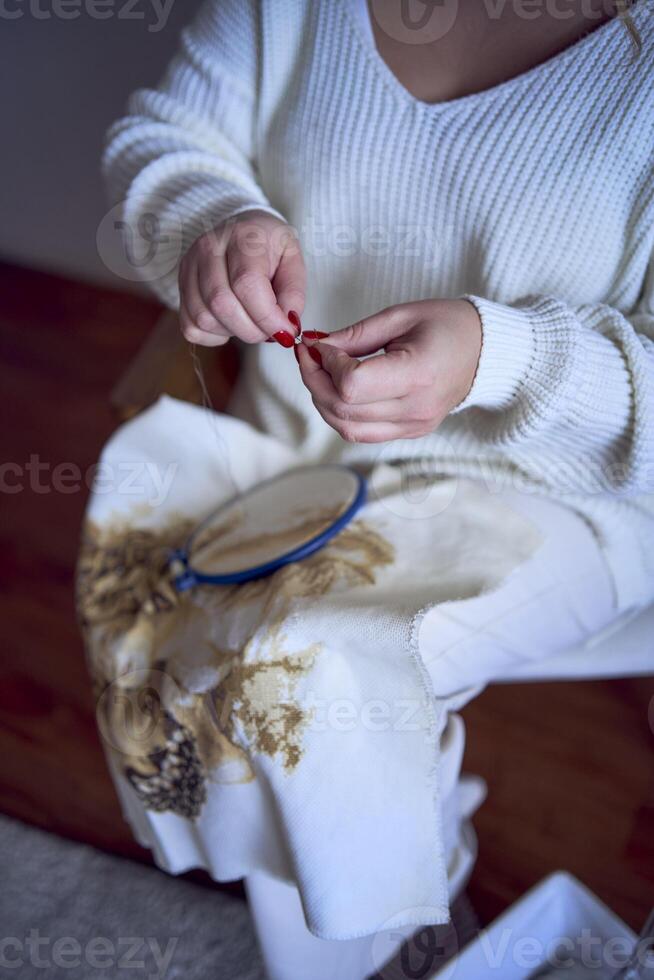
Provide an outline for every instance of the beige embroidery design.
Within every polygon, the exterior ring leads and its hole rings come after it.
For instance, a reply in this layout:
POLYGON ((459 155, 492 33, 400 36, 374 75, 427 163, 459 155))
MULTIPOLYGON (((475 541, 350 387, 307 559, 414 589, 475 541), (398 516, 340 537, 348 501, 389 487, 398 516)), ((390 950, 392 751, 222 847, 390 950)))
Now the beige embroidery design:
MULTIPOLYGON (((394 548, 365 520, 353 521, 322 549, 303 561, 287 565, 268 577, 236 586, 209 586, 179 595, 170 582, 167 569, 170 552, 186 542, 192 525, 179 519, 156 531, 116 525, 101 528, 88 521, 84 531, 78 571, 78 607, 98 709, 98 721, 109 750, 146 808, 197 818, 206 799, 207 782, 244 782, 254 778, 253 760, 259 755, 275 759, 290 774, 302 760, 304 731, 311 718, 298 693, 298 684, 310 671, 322 648, 319 641, 299 650, 290 649, 287 631, 290 616, 300 613, 302 599, 311 600, 337 590, 373 584, 379 569, 393 562, 394 548)), ((307 534, 330 521, 329 512, 307 516, 307 534)), ((215 544, 227 528, 212 528, 215 544)))

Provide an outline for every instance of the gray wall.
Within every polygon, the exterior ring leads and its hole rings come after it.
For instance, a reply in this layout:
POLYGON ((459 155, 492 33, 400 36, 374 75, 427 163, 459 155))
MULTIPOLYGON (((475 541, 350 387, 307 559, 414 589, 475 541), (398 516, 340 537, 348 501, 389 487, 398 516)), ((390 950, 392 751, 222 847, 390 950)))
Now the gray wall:
MULTIPOLYGON (((179 32, 199 5, 199 0, 75 0, 73 0, 0 0, 0 257, 82 279, 133 287, 109 269, 96 252, 96 231, 107 206, 98 169, 103 137, 108 124, 121 114, 131 89, 156 83, 175 48, 179 32), (97 12, 112 14, 106 19, 98 19, 97 12)), ((107 264, 119 269, 118 256, 107 264)))

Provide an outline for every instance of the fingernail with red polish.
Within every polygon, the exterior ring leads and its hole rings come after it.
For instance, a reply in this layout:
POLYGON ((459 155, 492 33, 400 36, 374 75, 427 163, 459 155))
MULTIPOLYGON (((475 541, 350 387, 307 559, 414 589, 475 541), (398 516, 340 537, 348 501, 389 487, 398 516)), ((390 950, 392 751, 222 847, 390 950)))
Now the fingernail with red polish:
POLYGON ((322 360, 320 352, 314 347, 307 347, 309 355, 314 361, 316 363, 322 368, 322 360))
POLYGON ((288 318, 291 324, 300 332, 302 331, 301 321, 299 316, 296 311, 291 310, 288 314, 288 318))
POLYGON ((303 338, 311 340, 318 340, 323 339, 329 336, 329 333, 321 331, 304 331, 303 338))
POLYGON ((299 344, 294 344, 293 351, 294 349, 294 355, 298 364, 300 363, 299 356, 299 344))
POLYGON ((286 331, 281 330, 273 334, 273 338, 282 346, 288 349, 294 346, 295 342, 291 334, 286 331))

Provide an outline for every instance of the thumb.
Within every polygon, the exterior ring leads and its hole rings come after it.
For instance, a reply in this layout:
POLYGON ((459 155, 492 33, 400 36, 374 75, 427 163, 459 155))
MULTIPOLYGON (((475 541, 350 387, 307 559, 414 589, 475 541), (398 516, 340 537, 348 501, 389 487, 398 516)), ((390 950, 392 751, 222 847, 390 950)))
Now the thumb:
POLYGON ((353 357, 360 357, 376 353, 393 340, 403 335, 413 326, 413 321, 406 316, 406 307, 393 306, 335 332, 330 333, 328 337, 321 341, 321 348, 331 346, 353 357))

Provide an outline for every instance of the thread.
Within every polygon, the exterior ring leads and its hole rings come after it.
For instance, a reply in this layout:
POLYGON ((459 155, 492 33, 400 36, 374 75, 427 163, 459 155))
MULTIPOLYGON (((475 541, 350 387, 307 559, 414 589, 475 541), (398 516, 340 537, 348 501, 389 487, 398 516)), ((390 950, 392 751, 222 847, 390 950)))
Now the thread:
POLYGON ((629 11, 634 4, 634 0, 615 0, 616 11, 618 19, 622 21, 630 36, 635 57, 639 56, 642 50, 642 39, 638 30, 629 11))
POLYGON ((202 406, 205 410, 205 416, 212 430, 216 443, 221 454, 232 493, 235 498, 240 495, 240 489, 232 472, 229 449, 220 429, 217 418, 218 414, 215 409, 209 392, 201 361, 194 343, 189 343, 189 351, 194 373, 200 388, 202 406))

